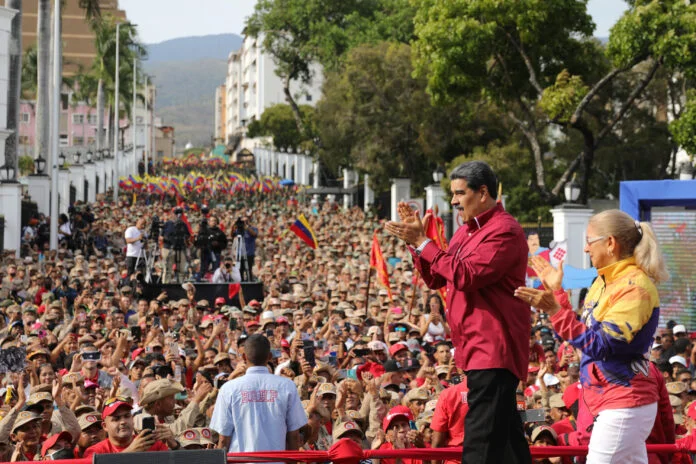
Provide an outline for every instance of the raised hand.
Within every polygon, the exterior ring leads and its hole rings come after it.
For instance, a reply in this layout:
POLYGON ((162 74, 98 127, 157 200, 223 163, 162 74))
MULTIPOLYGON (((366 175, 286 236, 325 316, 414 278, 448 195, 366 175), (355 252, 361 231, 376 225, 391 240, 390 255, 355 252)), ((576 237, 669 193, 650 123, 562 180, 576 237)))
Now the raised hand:
POLYGON ((555 291, 562 288, 563 272, 564 261, 561 261, 558 269, 554 268, 549 262, 540 256, 532 256, 529 261, 532 268, 539 277, 543 284, 548 290, 555 291))
POLYGON ((514 295, 521 300, 542 311, 552 316, 556 314, 561 308, 552 291, 548 290, 542 290, 526 287, 520 287, 514 291, 514 295))

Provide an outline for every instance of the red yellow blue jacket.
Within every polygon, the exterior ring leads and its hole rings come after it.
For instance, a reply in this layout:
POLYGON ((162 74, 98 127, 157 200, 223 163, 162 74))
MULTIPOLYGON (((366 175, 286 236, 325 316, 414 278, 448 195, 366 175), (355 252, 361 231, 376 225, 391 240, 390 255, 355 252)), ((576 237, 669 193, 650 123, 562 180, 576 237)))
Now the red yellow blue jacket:
POLYGON ((636 407, 656 402, 659 396, 657 381, 649 375, 649 362, 646 355, 650 348, 659 319, 659 299, 657 290, 651 279, 637 266, 634 258, 628 258, 598 270, 599 275, 587 294, 580 320, 576 316, 564 291, 560 290, 554 293, 563 308, 550 318, 555 331, 583 353, 580 369, 580 378, 583 388, 583 399, 594 417, 602 410, 636 407))

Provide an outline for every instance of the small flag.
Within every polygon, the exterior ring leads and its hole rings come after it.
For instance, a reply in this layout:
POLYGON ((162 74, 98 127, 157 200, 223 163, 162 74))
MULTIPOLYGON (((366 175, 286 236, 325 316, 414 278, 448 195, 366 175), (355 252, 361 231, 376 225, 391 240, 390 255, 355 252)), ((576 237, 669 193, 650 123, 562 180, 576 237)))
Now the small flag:
POLYGON ((377 235, 377 231, 375 231, 373 235, 372 247, 370 257, 370 266, 376 270, 377 278, 378 281, 387 291, 390 301, 392 300, 392 295, 391 288, 389 284, 389 276, 387 270, 387 266, 380 247, 377 235))
POLYGON ((228 299, 230 300, 234 298, 239 292, 241 288, 241 284, 239 283, 232 283, 228 285, 228 299))
POLYGON ((558 268, 560 262, 566 258, 567 252, 567 240, 556 242, 552 242, 551 247, 549 254, 549 261, 554 268, 558 268))
MULTIPOLYGON (((445 236, 444 223, 442 218, 433 214, 427 220, 424 225, 425 234, 429 238, 441 249, 446 252, 448 245, 447 240, 445 236)), ((447 296, 446 293, 446 287, 442 286, 438 291, 442 299, 443 306, 446 307, 447 296)), ((425 214, 433 212, 429 209, 425 214)))
POLYGON ((309 246, 310 248, 315 249, 317 248, 318 244, 316 237, 309 223, 302 213, 292 226, 290 226, 290 230, 293 232, 309 246))

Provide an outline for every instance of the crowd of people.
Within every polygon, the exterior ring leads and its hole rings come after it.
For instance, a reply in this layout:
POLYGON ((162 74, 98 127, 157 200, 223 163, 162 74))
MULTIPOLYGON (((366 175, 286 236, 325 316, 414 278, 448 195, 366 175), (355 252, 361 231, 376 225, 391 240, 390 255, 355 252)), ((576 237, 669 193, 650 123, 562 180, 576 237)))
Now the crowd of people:
MULTIPOLYGON (((696 431, 696 347, 684 326, 673 322, 657 328, 657 295, 647 280, 635 293, 614 289, 617 301, 646 300, 642 314, 626 306, 626 325, 595 330, 604 320, 597 313, 586 323, 588 306, 604 300, 592 289, 574 310, 557 279, 562 271, 534 258, 531 263, 550 291, 517 289, 525 285, 512 277, 504 286, 508 301, 486 292, 511 267, 528 267, 524 236, 515 235, 515 246, 487 254, 479 242, 463 253, 483 255, 481 269, 446 270, 452 257, 427 239, 405 231, 415 217, 400 209, 401 222, 386 225, 369 211, 295 199, 295 191, 208 198, 205 205, 122 198, 117 206, 103 201, 77 207, 60 220, 63 232, 59 250, 48 250, 48 243, 38 231, 48 221, 41 217, 26 234, 21 258, 5 255, 0 266, 0 348, 5 352, 26 349, 25 369, 3 368, 0 401, 0 462, 85 457, 100 453, 221 448, 231 451, 268 450, 327 450, 338 440, 348 437, 364 449, 397 449, 463 446, 467 434, 485 443, 485 433, 505 433, 514 453, 522 446, 587 445, 600 427, 607 441, 614 430, 601 411, 646 406, 637 423, 646 424, 632 443, 690 443, 696 431), (255 279, 263 283, 264 297, 234 306, 224 298, 201 300, 192 281, 233 282, 255 279), (388 265, 389 289, 379 284, 370 268, 370 251, 375 230, 388 265), (314 251, 288 229, 302 213, 308 218, 320 246, 314 251), (146 299, 145 287, 163 282, 183 284, 187 297, 173 300, 164 292, 146 299), (447 283, 448 302, 436 289, 447 283), (75 229, 90 240, 73 240, 75 229), (490 415, 515 417, 502 423, 490 415), (185 237, 175 244, 175 230, 185 237), (476 319, 477 309, 489 312, 476 319), (626 383, 613 389, 615 379, 626 383), (507 356, 498 359, 501 345, 507 356)), ((495 188, 478 190, 480 197, 471 197, 472 181, 453 194, 461 208, 482 206, 484 213, 465 218, 473 225, 469 236, 493 223, 489 210, 504 223, 502 207, 495 205, 495 188)), ((598 230, 587 239, 602 240, 622 259, 628 256, 625 243, 611 241, 612 231, 598 230)), ((494 442, 463 458, 465 462, 489 462, 494 442)), ((688 453, 649 456, 650 462, 691 462, 688 453)), ((384 464, 416 464, 415 458, 383 459, 384 464)), ((537 462, 582 462, 582 458, 542 458, 537 462)), ((591 454, 588 462, 610 462, 591 454)), ((603 281, 613 278, 600 270, 603 281)))

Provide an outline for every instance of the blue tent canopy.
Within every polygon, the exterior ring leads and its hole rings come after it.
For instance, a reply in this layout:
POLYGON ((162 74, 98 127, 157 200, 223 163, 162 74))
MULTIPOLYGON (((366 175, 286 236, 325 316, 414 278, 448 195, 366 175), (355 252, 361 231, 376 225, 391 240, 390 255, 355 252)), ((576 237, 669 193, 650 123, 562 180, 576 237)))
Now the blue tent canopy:
POLYGON ((630 215, 637 220, 650 221, 650 208, 664 206, 680 206, 696 208, 696 180, 664 180, 660 181, 628 181, 620 183, 620 209, 630 215))

